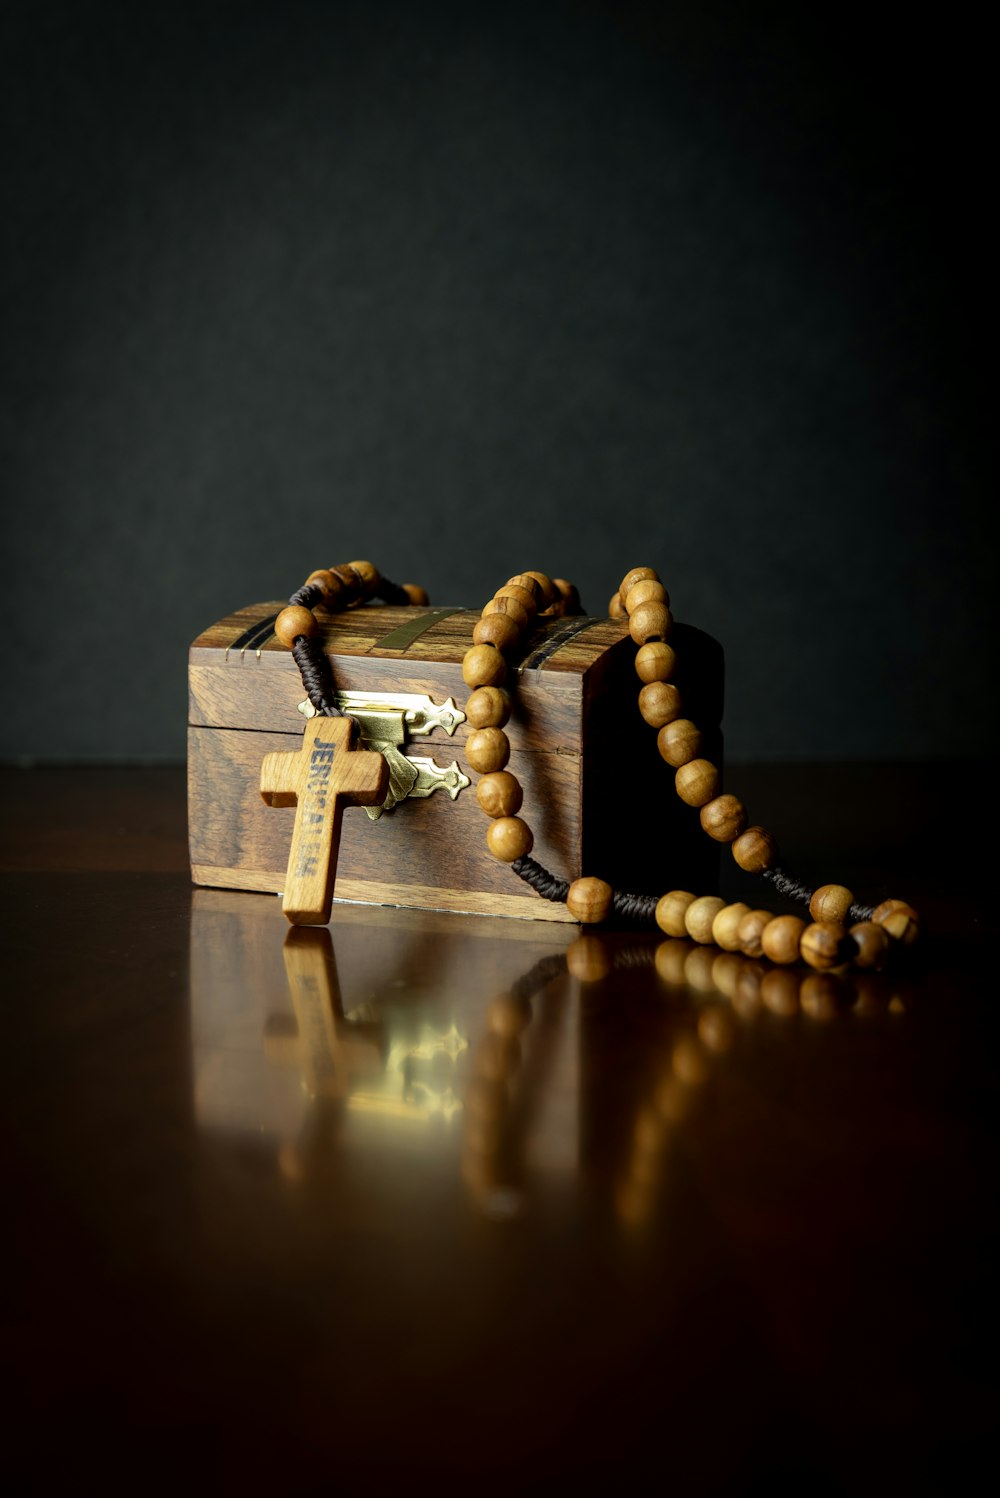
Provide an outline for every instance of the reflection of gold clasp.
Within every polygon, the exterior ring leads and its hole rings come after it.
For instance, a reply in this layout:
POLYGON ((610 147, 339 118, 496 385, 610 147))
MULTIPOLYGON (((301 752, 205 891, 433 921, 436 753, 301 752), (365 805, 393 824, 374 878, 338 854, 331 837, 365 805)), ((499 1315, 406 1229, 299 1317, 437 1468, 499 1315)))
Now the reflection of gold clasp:
MULTIPOLYGON (((388 795, 380 806, 365 808, 369 817, 374 821, 407 798, 424 798, 443 787, 453 801, 471 781, 460 770, 456 761, 444 769, 429 757, 409 758, 401 751, 409 735, 425 736, 440 726, 450 737, 466 718, 451 696, 439 706, 428 696, 407 693, 340 691, 335 694, 338 706, 356 720, 365 747, 383 754, 389 766, 390 780, 388 795)), ((308 700, 298 705, 298 711, 307 719, 315 716, 315 709, 308 700)))

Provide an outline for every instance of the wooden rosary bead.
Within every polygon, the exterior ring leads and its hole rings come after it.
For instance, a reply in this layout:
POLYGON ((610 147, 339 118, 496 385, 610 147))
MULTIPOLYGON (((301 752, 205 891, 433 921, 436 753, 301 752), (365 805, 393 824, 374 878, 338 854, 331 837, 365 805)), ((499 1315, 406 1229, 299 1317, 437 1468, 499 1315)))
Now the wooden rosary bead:
POLYGON ((612 970, 612 955, 606 941, 596 935, 581 935, 567 948, 565 956, 567 969, 571 976, 584 983, 600 982, 612 970))
POLYGON ((798 961, 800 953, 800 942, 807 923, 802 919, 792 915, 784 915, 772 919, 764 928, 761 934, 761 944, 764 955, 773 962, 784 965, 798 961))
POLYGON ((492 821, 487 831, 487 842, 490 852, 500 861, 510 863, 530 853, 533 843, 533 836, 527 824, 520 817, 510 816, 492 821))
POLYGON ((681 939, 687 935, 685 916, 688 908, 696 899, 695 894, 685 891, 674 890, 663 895, 658 902, 655 912, 656 923, 667 936, 681 939))
POLYGON ((289 605, 278 614, 274 624, 274 632, 280 644, 290 649, 295 639, 303 636, 312 637, 316 635, 318 628, 317 622, 311 610, 301 606, 289 605))
POLYGON ((745 827, 747 818, 746 809, 738 798, 730 794, 723 794, 715 798, 702 807, 700 814, 700 820, 703 830, 713 839, 720 842, 730 842, 741 833, 745 827))
POLYGON ((529 592, 537 610, 546 606, 542 599, 542 589, 537 579, 531 573, 520 573, 508 579, 504 587, 520 587, 529 592))
POLYGON ((512 702, 507 692, 498 686, 485 686, 477 689, 471 694, 465 705, 465 713, 468 721, 473 729, 493 727, 501 728, 508 722, 512 708, 512 702))
POLYGON ((470 688, 502 684, 506 674, 506 663, 501 653, 493 646, 485 644, 477 644, 467 650, 463 659, 462 670, 463 679, 470 688))
POLYGON ((695 945, 686 955, 684 966, 684 977, 686 985, 694 992, 704 995, 715 995, 716 991, 713 974, 715 958, 719 955, 710 943, 695 945))
POLYGON ((917 912, 905 902, 893 898, 881 903, 873 912, 872 921, 883 928, 889 936, 898 941, 904 946, 912 945, 916 940, 919 933, 919 918, 917 912))
POLYGON ((653 681, 644 686, 640 691, 638 700, 641 716, 651 727, 659 728, 678 717, 682 709, 680 692, 673 684, 663 681, 653 681))
POLYGON ((533 570, 529 570, 524 575, 534 580, 538 585, 540 592, 541 606, 546 609, 555 601, 559 590, 553 580, 543 573, 533 570))
POLYGON ((569 614, 578 614, 583 613, 579 592, 575 584, 565 579, 558 578, 553 580, 558 595, 556 603, 560 604, 564 613, 569 614))
POLYGON ((531 619, 537 612, 537 602, 533 588, 525 587, 515 584, 506 584, 494 594, 495 601, 505 598, 510 599, 520 604, 531 619))
POLYGON ((799 998, 800 980, 798 974, 779 968, 770 969, 762 978, 760 989, 760 998, 765 1007, 776 1016, 787 1018, 797 1013, 799 1008, 799 998))
POLYGON ((506 595, 499 595, 486 604, 482 612, 482 618, 494 613, 505 614, 513 619, 522 632, 530 623, 533 616, 524 605, 514 597, 506 595))
POLYGON ((623 601, 627 599, 629 591, 637 583, 645 580, 660 581, 654 568, 646 567, 636 567, 627 572, 623 578, 618 591, 623 601))
POLYGON ((872 921, 858 923, 851 927, 848 934, 849 939, 853 946, 853 964, 862 969, 874 969, 882 966, 888 956, 889 948, 889 938, 884 928, 872 921))
POLYGON ((516 644, 520 637, 520 629, 509 615, 494 613, 479 620, 474 628, 473 635, 474 645, 485 644, 494 646, 497 650, 504 651, 516 644))
POLYGON ((735 996, 739 979, 745 960, 739 950, 720 950, 715 956, 712 971, 713 982, 717 991, 732 1000, 735 996))
POLYGON ((332 571, 328 569, 317 569, 308 576, 305 583, 306 587, 317 585, 322 589, 322 605, 329 608, 335 603, 337 598, 342 591, 342 584, 332 571))
POLYGON ((714 918, 712 928, 712 938, 715 944, 728 954, 741 950, 738 935, 738 929, 743 918, 751 909, 744 901, 724 906, 714 918))
POLYGON ((360 589, 365 599, 373 596, 377 591, 381 579, 378 571, 370 561, 355 561, 347 564, 358 579, 360 589))
POLYGON ((401 585, 409 600, 410 605, 419 606, 428 606, 430 601, 428 593, 425 589, 415 584, 407 583, 401 585))
POLYGON ((663 641, 655 641, 640 647, 635 658, 635 668, 640 680, 645 683, 664 682, 669 680, 675 668, 676 658, 674 650, 663 641))
POLYGON ((627 617, 620 593, 616 592, 610 599, 608 607, 608 613, 610 618, 618 620, 623 619, 627 617))
POLYGON ((661 728, 657 737, 657 747, 662 758, 675 769, 686 765, 699 756, 702 746, 702 736, 696 725, 691 720, 678 718, 661 728))
POLYGON ((641 605, 645 603, 660 603, 668 605, 668 599, 666 590, 661 582, 653 579, 646 579, 635 583, 624 598, 626 612, 630 615, 641 605))
POLYGON ((764 955, 761 939, 763 931, 773 918, 773 912, 763 909, 751 909, 740 921, 736 934, 740 951, 747 957, 757 959, 764 955))
POLYGON ((815 922, 844 922, 854 901, 854 895, 850 890, 840 884, 827 884, 816 889, 810 899, 809 910, 815 922))
POLYGON ((344 564, 330 567, 329 569, 337 579, 341 587, 339 602, 342 607, 354 607, 361 599, 363 594, 361 577, 355 572, 352 566, 344 564))
POLYGON ((765 828, 754 825, 737 837, 732 846, 733 857, 739 867, 750 873, 759 873, 774 866, 777 862, 778 852, 776 841, 765 828))
POLYGON ((845 1002, 844 984, 836 975, 824 971, 812 973, 801 982, 799 993, 799 1001, 802 1011, 812 1019, 817 1021, 826 1022, 834 1019, 845 1002))
POLYGON ((523 794, 520 784, 514 775, 506 771, 495 771, 481 777, 476 787, 477 802, 483 811, 492 818, 513 816, 521 809, 523 794))
POLYGON ((664 640, 669 633, 672 620, 669 609, 662 603, 648 603, 639 605, 629 617, 629 626, 631 637, 637 645, 642 645, 654 640, 664 640))
POLYGON ((466 741, 465 750, 466 759, 471 768, 481 774, 489 774, 503 769, 509 758, 509 740, 500 728, 490 726, 477 730, 469 735, 466 741))
POLYGON ((712 928, 715 918, 727 903, 719 896, 703 896, 696 899, 688 906, 684 916, 686 932, 694 940, 702 944, 711 944, 713 940, 712 928))
POLYGON ((678 768, 675 777, 675 786, 677 793, 684 802, 693 807, 702 807, 717 795, 719 784, 719 772, 712 763, 704 759, 695 759, 678 768))
POLYGON ((812 967, 823 972, 844 962, 844 940, 846 933, 843 925, 831 921, 821 920, 807 926, 801 935, 800 946, 801 957, 812 967))
POLYGON ((575 880, 571 883, 566 899, 567 908, 577 920, 586 924, 596 924, 605 920, 611 910, 613 891, 611 886, 603 880, 593 877, 584 877, 575 880))

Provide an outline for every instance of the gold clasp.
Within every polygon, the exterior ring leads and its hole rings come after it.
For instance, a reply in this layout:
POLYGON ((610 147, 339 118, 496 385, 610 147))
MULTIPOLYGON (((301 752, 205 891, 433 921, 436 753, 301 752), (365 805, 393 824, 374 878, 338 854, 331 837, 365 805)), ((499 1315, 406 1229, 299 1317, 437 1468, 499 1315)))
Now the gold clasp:
MULTIPOLYGON (((451 696, 439 706, 427 695, 385 692, 339 691, 335 694, 338 707, 357 721, 361 738, 366 748, 383 753, 389 767, 390 779, 388 795, 382 805, 365 808, 370 819, 376 820, 406 798, 425 798, 443 787, 453 801, 471 783, 454 760, 449 767, 441 767, 430 757, 409 758, 401 751, 409 736, 425 736, 438 727, 451 737, 465 717, 451 696)), ((316 710, 307 699, 298 705, 298 711, 307 719, 314 717, 316 710)))

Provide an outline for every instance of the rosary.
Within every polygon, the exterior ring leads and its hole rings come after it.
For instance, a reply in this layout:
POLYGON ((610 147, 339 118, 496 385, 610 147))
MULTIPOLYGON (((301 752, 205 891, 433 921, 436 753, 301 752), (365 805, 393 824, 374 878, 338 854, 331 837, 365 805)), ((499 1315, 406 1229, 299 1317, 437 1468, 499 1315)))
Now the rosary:
MULTIPOLYGON (((656 733, 659 755, 673 772, 676 795, 697 812, 706 836, 729 845, 738 867, 770 882, 779 894, 807 906, 811 920, 675 889, 658 897, 616 890, 598 876, 561 880, 530 857, 534 837, 521 816, 522 787, 506 767, 511 749, 505 729, 512 710, 505 657, 538 614, 549 618, 583 613, 574 585, 533 570, 515 575, 499 589, 482 611, 461 669, 470 694, 464 709, 471 728, 465 749, 468 765, 478 776, 476 800, 489 820, 486 838, 488 850, 545 899, 565 903, 572 917, 589 926, 613 917, 660 928, 666 935, 785 965, 801 960, 820 972, 851 963, 864 970, 883 966, 892 948, 912 946, 920 930, 917 912, 904 901, 889 898, 874 908, 859 905, 848 888, 830 883, 812 890, 780 870, 775 838, 762 826, 750 826, 743 802, 721 791, 719 769, 701 755, 702 740, 697 724, 684 717, 680 693, 672 681, 677 657, 669 642, 672 623, 668 593, 652 567, 637 567, 627 572, 609 605, 610 617, 626 621, 635 645, 639 713, 656 733)), ((427 606, 429 597, 421 587, 388 582, 369 561, 361 561, 312 572, 274 622, 275 637, 292 652, 316 715, 306 724, 305 755, 278 753, 265 755, 260 792, 270 805, 293 805, 309 791, 309 815, 296 819, 284 899, 285 913, 293 923, 314 924, 329 920, 343 804, 376 805, 386 795, 388 770, 382 755, 353 749, 353 722, 336 706, 329 662, 317 640, 316 608, 335 613, 377 597, 389 604, 427 606)))

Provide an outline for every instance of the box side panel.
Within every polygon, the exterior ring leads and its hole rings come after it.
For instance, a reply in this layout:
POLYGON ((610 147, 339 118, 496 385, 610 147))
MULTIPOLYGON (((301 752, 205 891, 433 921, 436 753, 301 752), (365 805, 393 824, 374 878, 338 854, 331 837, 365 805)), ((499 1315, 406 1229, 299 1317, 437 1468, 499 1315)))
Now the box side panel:
MULTIPOLYGON (((565 920, 565 908, 542 901, 486 850, 487 823, 470 785, 453 802, 443 790, 425 799, 409 799, 373 822, 362 808, 349 808, 344 816, 336 890, 338 898, 565 920)), ((297 748, 298 736, 192 726, 189 730, 189 821, 192 870, 195 883, 255 890, 282 889, 295 811, 265 806, 258 793, 262 755, 297 748)), ((579 871, 580 756, 513 753, 510 766, 524 787, 539 858, 562 877, 574 878, 579 871)), ((446 767, 456 756, 454 742, 437 733, 408 747, 446 767)))

